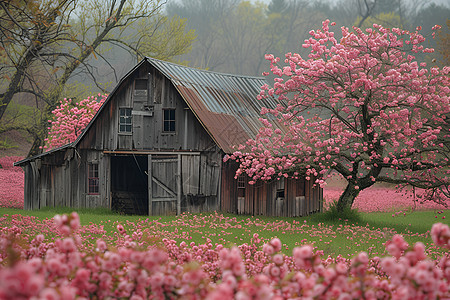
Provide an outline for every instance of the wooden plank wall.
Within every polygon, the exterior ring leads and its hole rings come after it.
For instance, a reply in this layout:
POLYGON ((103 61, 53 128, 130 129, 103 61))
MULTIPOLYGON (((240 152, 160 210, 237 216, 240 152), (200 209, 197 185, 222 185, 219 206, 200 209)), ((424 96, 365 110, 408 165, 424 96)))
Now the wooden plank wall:
POLYGON ((200 156, 196 155, 182 155, 182 195, 181 210, 193 213, 208 212, 219 210, 219 205, 218 201, 221 163, 221 153, 217 148, 216 151, 204 152, 200 156))
POLYGON ((221 177, 221 188, 220 205, 221 211, 228 213, 237 213, 238 208, 237 205, 237 197, 238 193, 237 188, 237 182, 234 178, 235 173, 238 165, 234 162, 229 161, 222 164, 221 177))
POLYGON ((25 171, 26 181, 24 199, 24 205, 25 209, 37 209, 45 207, 68 207, 77 208, 110 207, 108 192, 109 180, 109 157, 104 157, 99 151, 75 151, 72 149, 66 149, 66 151, 42 157, 31 162, 25 166, 26 172, 25 171), (87 162, 99 162, 100 191, 100 195, 87 195, 87 162))
MULTIPOLYGON (((303 216, 322 211, 322 206, 323 190, 317 187, 313 188, 314 178, 307 182, 304 178, 296 179, 284 179, 279 180, 275 179, 269 182, 258 182, 253 185, 248 184, 249 180, 247 177, 245 188, 245 198, 239 212, 243 214, 291 217, 303 216), (284 200, 277 202, 277 191, 282 191, 284 188, 284 200)), ((228 213, 238 213, 237 181, 234 176, 238 166, 235 162, 225 162, 222 171, 222 177, 221 210, 228 213)))

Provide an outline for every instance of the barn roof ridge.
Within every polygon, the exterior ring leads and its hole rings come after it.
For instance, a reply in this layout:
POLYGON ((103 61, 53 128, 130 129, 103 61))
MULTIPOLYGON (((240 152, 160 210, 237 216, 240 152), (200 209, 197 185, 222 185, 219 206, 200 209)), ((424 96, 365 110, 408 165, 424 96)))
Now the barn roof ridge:
MULTIPOLYGON (((256 79, 265 80, 265 77, 261 76, 243 75, 224 72, 220 72, 194 67, 192 67, 184 65, 169 61, 166 61, 146 56, 144 59, 155 62, 159 62, 162 64, 167 65, 171 65, 176 67, 183 68, 190 70, 198 71, 204 73, 208 73, 221 76, 232 77, 243 78, 256 79)), ((165 75, 169 77, 170 75, 163 72, 164 74, 165 75)))

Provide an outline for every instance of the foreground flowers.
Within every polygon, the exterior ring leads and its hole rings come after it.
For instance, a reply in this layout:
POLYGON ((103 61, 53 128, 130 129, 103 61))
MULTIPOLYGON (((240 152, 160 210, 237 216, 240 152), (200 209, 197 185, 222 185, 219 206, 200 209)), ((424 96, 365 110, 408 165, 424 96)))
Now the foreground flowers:
MULTIPOLYGON (((109 245, 102 239, 98 239, 94 249, 87 248, 81 243, 79 217, 75 212, 70 215, 55 216, 55 225, 60 231, 61 237, 47 243, 43 235, 37 235, 28 246, 21 241, 21 229, 15 226, 0 228, 0 299, 26 299, 30 298, 47 299, 127 298, 136 299, 258 299, 320 298, 358 299, 364 297, 368 299, 390 298, 399 299, 420 299, 449 298, 450 260, 448 251, 438 260, 427 259, 422 242, 410 247, 400 235, 396 235, 385 244, 390 257, 369 259, 366 253, 361 253, 351 260, 340 257, 323 259, 321 251, 314 252, 311 246, 295 248, 291 257, 281 254, 282 243, 276 238, 261 246, 261 241, 256 233, 253 237, 252 242, 228 249, 219 244, 213 245, 208 240, 202 245, 178 243, 169 239, 144 243, 137 242, 139 233, 128 234, 122 225, 117 226, 120 240, 116 245, 109 245)), ((450 250, 450 230, 448 226, 438 223, 433 226, 431 233, 435 244, 450 250)))

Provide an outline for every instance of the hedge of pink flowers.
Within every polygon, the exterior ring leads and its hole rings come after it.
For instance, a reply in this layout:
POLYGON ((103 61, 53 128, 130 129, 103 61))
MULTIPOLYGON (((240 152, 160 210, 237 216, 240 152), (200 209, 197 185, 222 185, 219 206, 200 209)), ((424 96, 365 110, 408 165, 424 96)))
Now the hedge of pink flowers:
POLYGON ((0 170, 0 207, 20 208, 21 209, 23 208, 24 190, 24 175, 23 170, 19 167, 14 167, 13 163, 22 159, 21 157, 13 156, 8 157, 0 157, 0 164, 2 167, 0 170))
POLYGON ((431 232, 434 243, 446 250, 439 260, 427 259, 424 243, 417 243, 413 246, 408 245, 401 235, 396 235, 385 244, 389 256, 381 258, 377 257, 370 259, 366 253, 360 253, 352 259, 336 258, 322 258, 322 252, 308 245, 296 248, 291 256, 282 254, 282 243, 277 237, 263 244, 258 235, 254 235, 251 243, 229 248, 207 241, 201 245, 178 243, 168 238, 160 240, 145 239, 140 232, 128 232, 121 224, 117 224, 117 241, 109 244, 103 237, 96 240, 95 246, 89 247, 82 243, 81 234, 83 230, 76 212, 70 215, 55 216, 54 221, 46 220, 47 230, 56 235, 47 238, 42 234, 31 236, 23 233, 23 226, 10 225, 23 221, 19 217, 6 227, 0 226, 0 299, 86 299, 90 298, 169 299, 342 299, 444 299, 450 297, 450 228, 439 222, 432 227, 431 232))

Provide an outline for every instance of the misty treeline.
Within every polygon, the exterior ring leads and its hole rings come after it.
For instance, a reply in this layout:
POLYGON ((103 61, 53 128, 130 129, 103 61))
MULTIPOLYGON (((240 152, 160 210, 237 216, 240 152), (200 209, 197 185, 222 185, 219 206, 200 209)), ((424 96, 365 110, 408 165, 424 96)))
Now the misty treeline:
POLYGON ((442 52, 449 48, 448 44, 439 43, 431 38, 431 27, 437 24, 442 26, 442 34, 448 34, 447 19, 450 15, 450 8, 436 4, 428 0, 339 0, 335 1, 319 0, 269 0, 263 1, 221 0, 176 0, 168 3, 166 10, 169 16, 177 15, 188 20, 188 28, 194 29, 197 37, 190 52, 181 57, 192 66, 222 72, 260 76, 262 71, 267 71, 269 65, 264 58, 264 54, 269 53, 283 58, 285 53, 290 52, 302 53, 302 42, 310 37, 308 31, 320 28, 322 20, 329 19, 337 23, 335 31, 339 34, 341 26, 356 26, 366 28, 375 23, 391 28, 396 27, 412 30, 422 25, 422 34, 429 38, 429 45, 441 51, 429 57, 421 57, 417 59, 429 60, 436 59, 440 65, 449 65, 448 54, 446 60, 442 52))
POLYGON ((450 8, 424 0, 269 0, 261 1, 221 0, 47 0, 9 0, 0 2, 0 141, 5 140, 5 135, 25 135, 34 141, 29 155, 38 153, 46 136, 48 122, 52 111, 63 97, 72 98, 76 101, 100 92, 110 92, 123 75, 128 72, 144 55, 213 71, 255 76, 260 76, 269 66, 263 56, 268 53, 283 57, 286 52, 302 52, 301 43, 309 37, 309 30, 320 28, 322 20, 329 19, 337 23, 337 27, 348 26, 370 27, 374 22, 389 27, 401 27, 410 30, 422 25, 422 34, 429 38, 429 46, 437 48, 437 52, 421 59, 443 65, 449 65, 449 35, 447 19, 450 14, 450 8), (436 24, 442 25, 442 30, 435 40, 431 39, 431 27, 436 24))

